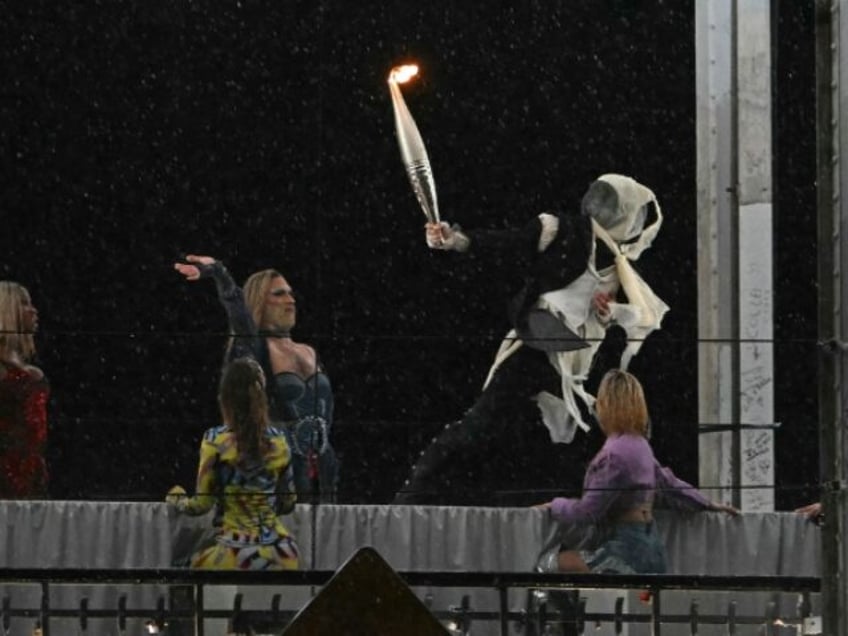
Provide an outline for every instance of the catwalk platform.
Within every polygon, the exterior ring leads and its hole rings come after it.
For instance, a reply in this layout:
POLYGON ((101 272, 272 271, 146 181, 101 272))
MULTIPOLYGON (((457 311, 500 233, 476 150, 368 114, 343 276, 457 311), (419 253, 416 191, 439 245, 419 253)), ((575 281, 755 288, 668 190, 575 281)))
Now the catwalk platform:
MULTIPOLYGON (((299 505, 286 522, 299 541, 304 569, 327 570, 337 569, 361 546, 372 546, 398 571, 530 572, 541 549, 556 528, 543 511, 526 508, 498 508, 361 505, 299 505)), ((180 515, 164 503, 45 501, 1 501, 0 506, 0 568, 101 569, 169 568, 183 561, 209 525, 209 516, 193 518, 180 515)), ((670 573, 688 575, 817 577, 820 572, 820 528, 793 513, 745 514, 735 518, 716 513, 684 514, 658 510, 657 521, 668 550, 670 573)), ((127 595, 129 607, 154 606, 163 593, 163 586, 64 586, 51 590, 51 607, 76 607, 84 595, 91 607, 116 606, 120 595, 127 595)), ((236 594, 242 593, 245 607, 263 608, 280 592, 284 608, 297 610, 318 591, 313 587, 208 586, 205 596, 208 606, 231 607, 236 594)), ((731 599, 731 593, 681 591, 679 601, 665 601, 664 611, 679 603, 682 612, 690 609, 694 593, 701 613, 726 611, 729 599, 735 600, 738 611, 761 612, 766 599, 778 599, 779 610, 791 614, 798 601, 797 594, 770 595, 759 593, 731 599)), ((456 606, 466 594, 473 609, 497 609, 498 597, 493 589, 415 588, 435 609, 456 606)), ((39 586, 5 583, 0 594, 10 598, 12 607, 39 606, 41 594, 39 586)), ((632 612, 638 610, 635 593, 606 590, 589 593, 589 602, 602 610, 623 595, 632 612)), ((14 618, 10 635, 29 635, 33 620, 14 618)), ((86 634, 118 634, 111 624, 92 620, 86 634)), ((523 590, 511 590, 508 601, 511 608, 523 606, 527 596, 523 590)), ((62 620, 54 618, 52 634, 77 634, 80 628, 71 621, 67 631, 56 627, 62 620)), ((500 633, 496 626, 478 622, 471 634, 500 633)), ((711 633, 706 625, 699 634, 726 633, 726 628, 711 633)), ((642 634, 641 625, 621 633, 642 634)), ((214 625, 205 633, 223 633, 222 623, 216 632, 214 625)), ((664 629, 663 634, 690 633, 664 629)))

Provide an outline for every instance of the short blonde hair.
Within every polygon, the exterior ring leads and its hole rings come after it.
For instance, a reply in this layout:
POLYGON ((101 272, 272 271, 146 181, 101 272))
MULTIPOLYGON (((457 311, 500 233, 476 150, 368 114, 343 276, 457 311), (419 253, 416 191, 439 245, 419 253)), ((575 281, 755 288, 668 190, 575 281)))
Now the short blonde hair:
POLYGON ((23 361, 29 361, 35 356, 35 347, 33 335, 30 331, 24 332, 24 305, 30 303, 30 295, 26 288, 18 283, 11 281, 0 281, 0 356, 7 357, 16 352, 23 361))
POLYGON ((648 431, 649 416, 643 389, 636 377, 625 371, 618 369, 613 369, 605 374, 600 385, 595 406, 599 421, 603 429, 607 434, 614 433, 636 433, 645 436, 648 431))

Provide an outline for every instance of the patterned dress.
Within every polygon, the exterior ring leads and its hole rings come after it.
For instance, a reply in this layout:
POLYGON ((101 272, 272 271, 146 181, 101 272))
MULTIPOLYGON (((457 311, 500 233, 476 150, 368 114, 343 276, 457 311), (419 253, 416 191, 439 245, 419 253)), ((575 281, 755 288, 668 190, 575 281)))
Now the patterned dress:
POLYGON ((297 500, 292 488, 291 454, 284 433, 270 426, 265 433, 267 447, 261 461, 245 463, 239 461, 235 434, 225 424, 207 430, 201 444, 196 493, 195 497, 180 499, 177 505, 181 511, 194 515, 203 514, 216 506, 215 524, 217 534, 215 544, 197 551, 191 559, 191 568, 216 569, 298 569, 298 548, 293 538, 278 516, 292 511, 297 500))
POLYGON ((49 385, 44 377, 36 378, 28 370, 10 367, 0 379, 0 498, 40 498, 47 495, 48 474, 44 454, 47 436, 47 403, 49 395, 49 385))

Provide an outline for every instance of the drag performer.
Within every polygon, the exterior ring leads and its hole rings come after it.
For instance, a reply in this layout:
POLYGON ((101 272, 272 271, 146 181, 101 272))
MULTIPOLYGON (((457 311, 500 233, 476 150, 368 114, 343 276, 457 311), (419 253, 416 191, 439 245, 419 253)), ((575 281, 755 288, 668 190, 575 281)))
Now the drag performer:
MULTIPOLYGON (((525 286, 510 299, 508 311, 512 327, 498 351, 480 397, 460 422, 448 425, 422 455, 394 503, 422 503, 467 504, 487 502, 494 483, 505 489, 522 487, 516 479, 532 480, 535 458, 521 455, 521 437, 537 434, 525 424, 541 419, 553 443, 572 443, 577 428, 588 431, 587 419, 595 400, 583 387, 608 326, 615 323, 625 330, 629 341, 620 361, 624 369, 647 335, 659 327, 667 307, 629 265, 653 242, 663 219, 653 192, 627 176, 606 173, 592 183, 583 198, 581 214, 559 211, 540 214, 519 230, 468 231, 443 223, 428 223, 426 230, 428 247, 463 253, 507 252, 524 275, 525 286), (613 263, 600 269, 595 265, 599 260, 613 263), (626 302, 614 302, 618 295, 626 296, 626 302)), ((574 481, 578 484, 583 468, 573 461, 574 481)))
POLYGON ((44 455, 47 438, 47 405, 49 394, 49 385, 41 369, 32 364, 36 352, 33 335, 38 325, 38 314, 25 287, 13 281, 0 281, 0 499, 13 498, 39 498, 47 496, 48 474, 44 455))
POLYGON ((210 546, 202 548, 191 557, 191 567, 202 569, 298 569, 298 546, 278 516, 292 512, 296 501, 292 480, 291 453, 284 433, 269 424, 265 373, 253 358, 238 358, 226 366, 220 383, 219 402, 223 424, 206 430, 201 444, 195 496, 187 497, 183 487, 175 486, 169 492, 165 501, 176 506, 180 512, 200 516, 216 506, 216 541, 210 546))
POLYGON ((338 462, 330 441, 334 402, 330 380, 320 365, 316 351, 311 346, 293 341, 291 333, 296 321, 296 305, 292 289, 281 273, 270 269, 254 273, 247 280, 243 290, 238 287, 222 263, 208 256, 191 255, 173 267, 191 281, 211 277, 215 281, 219 298, 227 312, 231 334, 226 353, 227 362, 246 355, 258 361, 268 378, 266 389, 272 421, 286 432, 292 450, 295 486, 302 499, 309 493, 319 492, 322 502, 334 501, 338 484, 338 462))

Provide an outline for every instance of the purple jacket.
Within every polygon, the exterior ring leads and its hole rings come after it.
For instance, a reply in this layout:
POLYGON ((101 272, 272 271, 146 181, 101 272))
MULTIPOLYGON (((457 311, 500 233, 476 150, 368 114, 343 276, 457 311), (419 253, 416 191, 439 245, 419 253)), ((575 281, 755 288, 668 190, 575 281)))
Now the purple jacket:
POLYGON ((677 478, 669 468, 663 467, 656 460, 647 439, 640 435, 624 434, 609 436, 602 448, 589 464, 584 481, 582 498, 556 498, 552 500, 550 510, 553 518, 561 522, 590 524, 614 519, 622 513, 639 505, 657 500, 668 507, 689 511, 710 509, 712 503, 693 486, 677 478))

